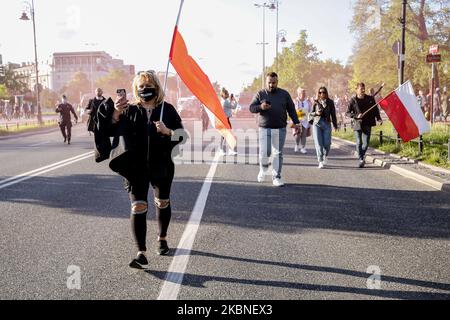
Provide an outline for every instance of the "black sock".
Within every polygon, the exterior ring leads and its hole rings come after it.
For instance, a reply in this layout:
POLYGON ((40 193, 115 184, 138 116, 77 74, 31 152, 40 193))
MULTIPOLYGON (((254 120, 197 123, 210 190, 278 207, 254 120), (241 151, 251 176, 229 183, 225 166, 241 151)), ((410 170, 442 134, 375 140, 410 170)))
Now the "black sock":
POLYGON ((171 207, 170 204, 167 208, 163 209, 156 208, 156 215, 158 223, 159 231, 159 237, 163 238, 167 236, 167 232, 171 218, 171 207))

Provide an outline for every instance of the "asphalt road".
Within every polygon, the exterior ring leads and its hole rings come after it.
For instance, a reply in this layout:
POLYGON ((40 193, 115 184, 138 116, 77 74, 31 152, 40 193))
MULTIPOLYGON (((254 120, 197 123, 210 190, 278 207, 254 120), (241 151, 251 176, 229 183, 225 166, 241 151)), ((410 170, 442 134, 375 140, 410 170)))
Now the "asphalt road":
MULTIPOLYGON (((294 154, 292 136, 287 140, 283 177, 287 184, 285 188, 275 188, 268 182, 261 184, 255 182, 259 167, 254 163, 255 139, 250 141, 253 158, 244 163, 230 156, 230 163, 222 159, 216 167, 211 159, 194 163, 187 162, 177 165, 172 194, 173 216, 169 231, 169 245, 173 248, 169 256, 161 257, 154 254, 156 246, 156 224, 153 210, 149 216, 148 244, 150 265, 146 270, 129 269, 128 263, 135 253, 129 222, 129 202, 120 177, 111 172, 106 163, 96 164, 91 154, 93 142, 82 124, 74 127, 72 146, 64 145, 58 131, 49 133, 0 141, 0 299, 155 299, 166 296, 163 288, 174 275, 183 281, 176 288, 175 298, 179 299, 248 300, 287 299, 292 300, 319 299, 450 299, 450 197, 429 187, 373 165, 361 170, 356 168, 356 161, 352 156, 333 148, 329 168, 318 171, 312 141, 308 143, 308 155, 294 154), (189 235, 195 240, 190 250, 178 245, 188 225, 199 227, 189 235), (79 289, 70 285, 74 268, 80 271, 79 289), (173 270, 174 261, 184 261, 188 264, 178 273, 173 270), (201 220, 187 224, 193 211, 200 213, 201 220), (210 189, 203 187, 208 173, 214 174, 210 189)), ((235 128, 255 128, 255 121, 234 120, 235 128)), ((192 124, 187 124, 193 141, 195 136, 192 124)), ((201 149, 198 144, 194 148, 198 159, 201 149)))

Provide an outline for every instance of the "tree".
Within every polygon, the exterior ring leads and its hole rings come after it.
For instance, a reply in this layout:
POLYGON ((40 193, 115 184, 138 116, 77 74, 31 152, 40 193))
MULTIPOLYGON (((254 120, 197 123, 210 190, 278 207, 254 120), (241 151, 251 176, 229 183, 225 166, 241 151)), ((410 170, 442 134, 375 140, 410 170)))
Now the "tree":
POLYGON ((5 71, 5 75, 6 76, 2 77, 2 81, 0 84, 3 84, 6 88, 10 97, 14 95, 19 95, 24 94, 29 90, 26 83, 21 82, 10 67, 6 65, 5 71))
MULTIPOLYGON (((299 39, 289 48, 284 48, 282 52, 278 57, 279 73, 279 86, 289 91, 294 96, 298 87, 305 88, 309 95, 314 95, 319 87, 323 85, 329 87, 330 94, 336 94, 340 95, 346 93, 347 84, 351 76, 351 68, 342 65, 341 61, 334 61, 330 60, 322 61, 319 57, 321 53, 313 44, 308 43, 307 31, 301 30, 299 39)), ((243 92, 255 92, 260 90, 262 80, 261 76, 254 79, 253 83, 243 92)), ((272 70, 277 62, 273 62, 275 63, 266 70, 272 70)))
POLYGON ((40 93, 40 102, 42 107, 45 108, 53 108, 58 101, 59 97, 59 96, 57 93, 46 88, 42 91, 40 93))
POLYGON ((8 91, 5 85, 4 84, 0 84, 0 99, 5 100, 10 98, 8 91))
MULTIPOLYGON (((379 1, 373 0, 357 0, 354 7, 354 15, 350 29, 356 36, 358 45, 354 49, 354 53, 352 59, 354 71, 350 86, 354 86, 356 82, 364 81, 369 86, 373 86, 378 83, 385 82, 388 89, 395 89, 398 84, 397 57, 392 51, 392 46, 395 41, 401 38, 401 25, 400 21, 402 0, 379 1), (375 25, 367 24, 374 12, 379 12, 379 23, 375 25), (374 11, 374 7, 379 8, 374 11)), ((427 90, 431 76, 431 66, 425 62, 425 57, 428 53, 428 49, 431 44, 440 44, 442 60, 447 62, 450 55, 450 29, 447 24, 450 18, 449 0, 408 0, 407 18, 405 79, 411 79, 417 89, 427 90)), ((446 64, 442 63, 438 65, 441 82, 448 83, 449 77, 445 70, 446 64)))
POLYGON ((70 102, 75 103, 79 103, 81 98, 82 94, 90 91, 90 83, 89 79, 85 73, 81 72, 77 72, 66 86, 63 87, 60 91, 61 94, 65 94, 70 102))
POLYGON ((131 91, 133 76, 123 70, 115 69, 111 71, 107 75, 103 77, 98 79, 95 83, 96 87, 102 88, 106 96, 115 96, 117 89, 122 88, 126 89, 128 93, 131 91))

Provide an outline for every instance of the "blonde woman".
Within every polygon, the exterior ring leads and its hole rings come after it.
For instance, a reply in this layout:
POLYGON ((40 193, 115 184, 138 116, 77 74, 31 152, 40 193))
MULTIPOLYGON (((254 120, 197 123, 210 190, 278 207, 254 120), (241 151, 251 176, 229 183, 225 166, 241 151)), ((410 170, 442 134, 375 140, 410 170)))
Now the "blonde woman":
MULTIPOLYGON (((157 251, 158 255, 165 255, 169 253, 169 248, 167 242, 167 232, 171 218, 171 209, 170 194, 174 173, 174 164, 172 160, 172 150, 183 138, 175 138, 175 131, 183 128, 182 122, 175 108, 170 104, 164 101, 164 93, 155 71, 145 71, 137 74, 133 81, 133 91, 136 102, 129 105, 125 95, 118 96, 114 104, 113 112, 110 113, 109 125, 103 126, 103 130, 107 132, 109 136, 121 136, 123 143, 113 148, 111 153, 113 158, 110 163, 110 167, 124 177, 124 186, 129 195, 131 203, 131 226, 138 250, 137 257, 131 261, 130 267, 139 268, 148 263, 146 256, 147 249, 146 244, 148 204, 147 200, 150 185, 153 189, 154 201, 158 226, 158 239, 159 245, 157 251), (164 104, 162 121, 160 121, 161 111, 164 104)), ((98 115, 103 115, 101 110, 98 115)))

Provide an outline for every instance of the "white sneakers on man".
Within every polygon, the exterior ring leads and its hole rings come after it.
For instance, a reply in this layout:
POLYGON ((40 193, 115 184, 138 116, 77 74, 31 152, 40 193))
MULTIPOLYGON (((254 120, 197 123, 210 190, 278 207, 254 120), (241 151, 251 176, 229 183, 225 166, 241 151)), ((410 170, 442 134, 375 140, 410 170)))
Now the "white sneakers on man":
POLYGON ((262 170, 260 170, 258 175, 257 177, 257 181, 260 183, 264 182, 265 178, 266 172, 262 170))
POLYGON ((237 155, 238 153, 235 151, 230 149, 229 148, 228 155, 233 156, 237 155))
POLYGON ((299 151, 303 154, 307 154, 307 152, 306 148, 303 148, 299 151))
POLYGON ((299 147, 298 145, 295 145, 294 150, 295 153, 298 153, 300 148, 299 147))
POLYGON ((323 169, 324 167, 324 163, 323 162, 319 162, 319 166, 318 167, 319 169, 323 169))
POLYGON ((280 178, 277 178, 273 179, 273 185, 276 187, 283 187, 285 185, 282 179, 281 178, 279 179, 280 178))

